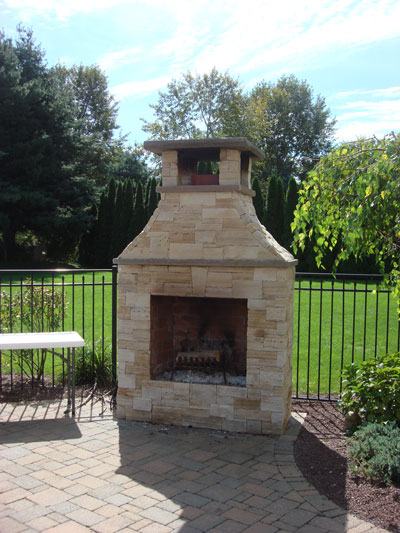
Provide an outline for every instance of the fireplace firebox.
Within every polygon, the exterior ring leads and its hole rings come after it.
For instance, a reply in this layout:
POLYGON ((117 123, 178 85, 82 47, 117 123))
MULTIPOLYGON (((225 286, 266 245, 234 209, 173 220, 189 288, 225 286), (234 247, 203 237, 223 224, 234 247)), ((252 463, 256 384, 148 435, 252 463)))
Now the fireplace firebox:
POLYGON ((262 152, 243 138, 146 141, 145 148, 162 156, 162 186, 158 187, 161 198, 158 207, 144 229, 126 248, 116 260, 119 266, 118 353, 118 416, 127 419, 181 425, 189 425, 250 433, 279 434, 284 431, 290 414, 291 400, 292 314, 293 306, 295 258, 279 245, 257 219, 252 201, 253 192, 250 187, 251 161, 263 157, 262 152), (219 176, 212 182, 192 179, 200 162, 209 161, 219 176))

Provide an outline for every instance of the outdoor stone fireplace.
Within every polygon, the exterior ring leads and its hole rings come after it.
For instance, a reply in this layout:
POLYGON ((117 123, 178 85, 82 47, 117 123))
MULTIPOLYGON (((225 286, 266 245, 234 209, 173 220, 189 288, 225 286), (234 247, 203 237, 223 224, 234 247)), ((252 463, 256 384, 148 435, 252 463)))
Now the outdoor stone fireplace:
POLYGON ((290 413, 291 397, 292 317, 295 266, 297 262, 290 253, 280 246, 259 222, 252 204, 254 193, 250 188, 251 161, 263 158, 263 153, 244 138, 145 141, 145 148, 162 156, 162 186, 158 188, 161 198, 158 207, 144 229, 115 261, 119 264, 118 359, 118 416, 127 419, 179 425, 189 425, 233 431, 268 434, 284 432, 290 413), (213 168, 220 171, 205 177, 196 173, 200 161, 212 162, 213 168))

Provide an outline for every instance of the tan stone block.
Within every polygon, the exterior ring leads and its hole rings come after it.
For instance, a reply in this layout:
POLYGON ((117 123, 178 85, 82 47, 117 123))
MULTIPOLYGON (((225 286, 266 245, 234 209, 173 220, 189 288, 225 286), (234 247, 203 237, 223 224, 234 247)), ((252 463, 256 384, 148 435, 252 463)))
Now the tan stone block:
POLYGON ((207 277, 208 269, 204 267, 192 267, 192 276, 193 296, 205 297, 205 293, 207 277))
POLYGON ((196 230, 195 237, 195 242, 199 244, 212 244, 216 242, 216 232, 214 228, 210 228, 210 229, 206 231, 202 231, 196 230))
POLYGON ((126 408, 125 410, 126 420, 137 421, 143 421, 150 422, 151 418, 151 412, 149 411, 135 410, 137 409, 126 408))
POLYGON ((261 371, 260 374, 260 385, 265 384, 273 385, 275 386, 284 384, 283 383, 283 376, 281 371, 277 370, 270 369, 267 371, 261 371))
POLYGON ((229 287, 210 287, 206 286, 205 296, 207 297, 222 298, 231 298, 233 297, 232 293, 232 289, 229 287))
POLYGON ((147 398, 158 401, 161 400, 161 393, 162 389, 150 386, 143 385, 142 388, 142 396, 143 398, 147 398))
POLYGON ((207 207, 202 208, 202 220, 213 219, 232 219, 230 218, 236 219, 238 218, 238 214, 235 208, 225 208, 207 207))
POLYGON ((217 403, 216 398, 216 385, 200 384, 191 383, 189 389, 190 405, 198 407, 206 407, 208 408, 210 404, 217 403))
POLYGON ((206 259, 222 259, 223 257, 223 250, 224 249, 215 247, 203 246, 203 258, 206 259))
POLYGON ((257 298, 262 296, 262 281, 246 280, 232 280, 232 291, 233 297, 240 298, 257 298))
MULTIPOLYGON (((271 422, 265 421, 263 421, 262 424, 261 433, 264 435, 272 435, 277 434, 272 427, 272 426, 271 422)), ((280 434, 279 432, 278 434, 280 434)))
POLYGON ((266 313, 266 320, 271 321, 285 321, 287 316, 287 312, 286 307, 276 308, 278 307, 272 307, 268 308, 267 306, 266 313))
POLYGON ((159 405, 154 404, 151 415, 151 419, 153 423, 157 423, 177 425, 183 425, 182 423, 183 413, 181 409, 175 409, 171 407, 166 407, 159 405))
POLYGON ((252 411, 259 410, 261 402, 260 398, 258 399, 240 398, 236 398, 234 402, 235 411, 237 410, 235 409, 240 409, 252 411))
POLYGON ((248 388, 255 387, 259 387, 260 383, 259 371, 251 371, 247 370, 246 380, 246 384, 248 388))
POLYGON ((178 151, 176 150, 168 150, 163 152, 162 153, 162 161, 165 162, 178 162, 178 151))
POLYGON ((134 398, 133 399, 132 406, 134 410, 141 411, 151 411, 152 409, 152 399, 148 398, 136 397, 134 398))
POLYGON ((279 279, 278 276, 279 271, 284 269, 270 268, 257 268, 256 270, 255 268, 254 279, 256 279, 271 282, 275 281, 279 279))
POLYGON ((131 308, 123 307, 124 306, 119 306, 118 311, 118 319, 123 320, 129 320, 131 317, 131 308))
POLYGON ((140 308, 145 309, 150 307, 150 294, 146 294, 136 293, 132 294, 128 293, 126 295, 126 305, 133 308, 140 308))
POLYGON ((232 288, 232 272, 223 272, 219 271, 217 272, 209 270, 207 278, 207 285, 210 287, 227 287, 232 288))
POLYGON ((234 410, 234 409, 233 405, 214 404, 210 404, 210 416, 216 417, 229 418, 233 418, 234 410))
POLYGON ((126 406, 122 405, 118 402, 117 403, 117 418, 121 419, 125 419, 126 417, 126 406))
POLYGON ((192 296, 193 294, 192 284, 176 283, 165 283, 164 286, 163 290, 163 294, 167 295, 176 296, 192 296))
POLYGON ((132 308, 131 311, 131 318, 134 322, 141 321, 146 321, 150 320, 150 309, 148 308, 132 308))
POLYGON ((131 362, 125 362, 125 374, 135 374, 136 372, 135 364, 131 362))
POLYGON ((240 182, 240 173, 238 172, 234 172, 224 171, 220 168, 220 177, 219 179, 220 185, 238 185, 240 182))
POLYGON ((177 186, 178 184, 178 177, 176 176, 163 176, 162 178, 162 182, 163 186, 177 186))
POLYGON ((246 398, 247 394, 247 391, 245 387, 237 387, 233 386, 217 385, 216 387, 217 397, 218 399, 216 403, 221 404, 225 403, 226 398, 246 398))
POLYGON ((131 389, 135 389, 136 385, 136 376, 132 374, 127 374, 120 372, 118 374, 118 385, 124 388, 131 389))
POLYGON ((173 385, 173 391, 175 395, 179 395, 185 397, 189 397, 190 391, 190 384, 188 383, 178 382, 174 382, 173 385))
POLYGON ((192 279, 191 271, 188 269, 178 272, 174 272, 170 271, 166 272, 156 272, 152 273, 152 281, 162 283, 190 283, 192 279))
POLYGON ((120 320, 122 319, 118 320, 118 329, 120 333, 127 333, 131 334, 133 330, 134 325, 132 321, 130 319, 128 320, 120 320))
POLYGON ((133 350, 119 347, 118 352, 118 361, 121 362, 132 362, 134 361, 135 353, 133 350))
POLYGON ((196 239, 195 238, 195 233, 193 232, 181 232, 177 233, 175 232, 170 234, 169 238, 169 242, 172 243, 195 243, 196 239))
POLYGON ((228 245, 224 245, 223 248, 223 259, 237 259, 241 260, 246 259, 257 259, 259 250, 258 246, 246 246, 242 245, 240 246, 228 245))
POLYGON ((169 256, 172 259, 198 259, 202 258, 202 248, 201 244, 177 243, 170 243, 169 256))
POLYGON ((240 151, 235 149, 228 149, 224 148, 220 150, 220 161, 240 161, 240 151))
MULTIPOLYGON (((188 273, 189 277, 191 275, 191 267, 189 266, 169 266, 168 269, 169 272, 180 273, 188 273)), ((189 279, 191 278, 187 278, 189 279)))
POLYGON ((261 421, 257 420, 246 420, 246 432, 252 434, 261 434, 262 430, 262 425, 261 421))
POLYGON ((180 198, 180 204, 183 206, 211 206, 215 205, 216 201, 216 193, 210 192, 202 192, 201 194, 185 193, 181 193, 180 198))
POLYGON ((238 432, 242 433, 246 432, 246 420, 242 419, 243 420, 237 419, 223 419, 222 422, 222 431, 238 432))

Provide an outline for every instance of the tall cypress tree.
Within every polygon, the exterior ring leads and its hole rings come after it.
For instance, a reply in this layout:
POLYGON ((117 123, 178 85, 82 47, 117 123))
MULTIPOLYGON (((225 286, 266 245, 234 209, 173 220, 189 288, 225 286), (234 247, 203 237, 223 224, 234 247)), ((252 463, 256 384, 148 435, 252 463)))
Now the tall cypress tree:
POLYGON ((96 235, 98 215, 98 206, 93 203, 88 213, 91 215, 93 222, 90 228, 82 234, 81 238, 79 243, 78 252, 79 261, 80 265, 88 267, 95 267, 95 257, 96 235))
POLYGON ((136 188, 135 200, 132 221, 132 225, 131 229, 132 235, 137 236, 142 230, 146 223, 146 216, 145 209, 143 203, 143 191, 142 187, 141 182, 138 182, 136 188))
POLYGON ((143 201, 146 211, 148 206, 149 200, 150 190, 152 177, 151 179, 150 177, 146 182, 145 188, 144 199, 144 203, 143 201))
POLYGON ((124 192, 123 185, 120 181, 116 188, 116 194, 114 208, 112 229, 110 242, 109 243, 109 264, 111 264, 113 259, 119 255, 123 248, 124 239, 124 222, 123 218, 124 196, 124 192))
POLYGON ((292 232, 290 226, 293 220, 294 216, 294 212, 296 208, 298 201, 298 186, 296 181, 294 177, 289 180, 288 187, 286 197, 285 214, 284 223, 284 246, 289 250, 291 249, 292 237, 292 232))
POLYGON ((158 203, 158 196, 156 190, 157 184, 155 178, 152 178, 151 181, 150 189, 147 207, 147 220, 149 220, 152 215, 157 207, 158 203))
POLYGON ((124 237, 123 248, 132 241, 134 237, 131 233, 131 227, 133 218, 134 206, 134 197, 132 181, 131 179, 126 179, 124 186, 124 204, 123 209, 124 231, 124 237))
POLYGON ((256 193, 254 197, 253 198, 253 203, 257 216, 261 223, 263 223, 264 217, 264 206, 265 202, 257 176, 253 178, 252 184, 252 188, 255 192, 256 193))
POLYGON ((283 245, 284 223, 285 201, 282 179, 272 176, 270 179, 268 189, 266 209, 264 219, 264 224, 266 228, 279 243, 283 245))

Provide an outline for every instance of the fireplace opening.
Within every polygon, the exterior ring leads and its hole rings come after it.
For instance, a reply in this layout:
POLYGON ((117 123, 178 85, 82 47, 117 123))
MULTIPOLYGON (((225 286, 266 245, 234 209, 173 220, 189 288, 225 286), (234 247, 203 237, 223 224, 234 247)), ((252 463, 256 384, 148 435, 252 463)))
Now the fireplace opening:
POLYGON ((207 298, 163 296, 151 296, 151 341, 150 374, 152 379, 201 383, 213 383, 240 386, 246 386, 247 319, 247 299, 207 298))

